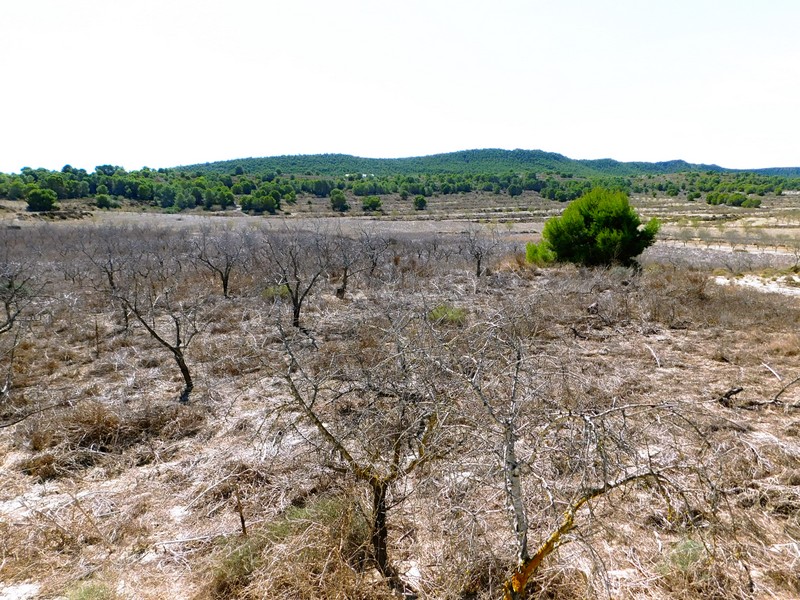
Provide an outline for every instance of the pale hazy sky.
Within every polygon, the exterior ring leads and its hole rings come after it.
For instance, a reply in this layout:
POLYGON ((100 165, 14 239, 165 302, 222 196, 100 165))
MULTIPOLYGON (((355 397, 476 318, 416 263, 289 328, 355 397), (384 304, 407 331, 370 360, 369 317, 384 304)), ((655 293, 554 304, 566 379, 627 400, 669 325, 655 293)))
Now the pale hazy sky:
POLYGON ((390 2, 375 0, 217 0, 0 0, 0 172, 16 172, 24 166, 60 169, 66 163, 89 170, 105 162, 135 169, 256 156, 333 152, 372 157, 415 156, 474 148, 541 149, 580 158, 656 161, 680 158, 736 168, 800 165, 800 0, 409 0, 390 2))

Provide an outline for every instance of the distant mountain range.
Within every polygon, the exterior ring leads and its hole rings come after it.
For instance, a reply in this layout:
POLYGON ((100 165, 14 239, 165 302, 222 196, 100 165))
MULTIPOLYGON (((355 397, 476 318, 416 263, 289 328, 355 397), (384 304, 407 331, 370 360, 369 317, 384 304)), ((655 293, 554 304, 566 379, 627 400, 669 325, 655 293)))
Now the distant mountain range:
POLYGON ((384 159, 365 158, 342 154, 291 155, 222 161, 177 167, 180 171, 195 171, 225 173, 232 173, 240 166, 245 173, 262 173, 279 170, 284 173, 342 176, 353 173, 364 173, 378 175, 464 173, 546 172, 550 171, 582 177, 630 176, 652 174, 666 174, 696 171, 747 172, 788 177, 800 177, 800 167, 756 169, 726 169, 717 165, 694 164, 681 160, 658 162, 622 162, 611 159, 585 160, 572 159, 560 154, 538 150, 525 150, 479 149, 417 157, 384 159))

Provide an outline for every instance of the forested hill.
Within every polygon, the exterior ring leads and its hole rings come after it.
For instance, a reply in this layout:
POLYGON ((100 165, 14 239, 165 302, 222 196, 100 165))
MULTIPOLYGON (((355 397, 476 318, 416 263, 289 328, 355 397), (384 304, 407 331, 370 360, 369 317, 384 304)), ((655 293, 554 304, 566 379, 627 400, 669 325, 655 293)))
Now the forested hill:
MULTIPOLYGON (((574 160, 560 154, 536 150, 516 150, 485 149, 463 151, 418 157, 387 159, 364 158, 341 154, 298 155, 239 159, 178 167, 178 170, 223 173, 233 173, 238 166, 246 173, 259 173, 279 170, 284 173, 304 173, 331 176, 341 176, 351 173, 363 173, 381 176, 388 175, 453 173, 458 174, 497 174, 510 172, 534 172, 541 173, 550 171, 582 177, 629 176, 644 174, 666 174, 691 171, 726 171, 717 165, 691 164, 681 160, 651 163, 643 162, 621 162, 611 159, 589 160, 574 160)), ((799 174, 800 169, 792 169, 799 174)))

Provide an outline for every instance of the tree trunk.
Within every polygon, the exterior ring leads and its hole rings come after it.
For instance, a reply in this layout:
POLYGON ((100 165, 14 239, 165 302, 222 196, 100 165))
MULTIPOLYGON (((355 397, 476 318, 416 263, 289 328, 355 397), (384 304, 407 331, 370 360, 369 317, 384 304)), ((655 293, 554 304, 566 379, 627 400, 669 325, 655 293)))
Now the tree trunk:
POLYGON ((336 289, 335 293, 337 298, 344 299, 346 295, 349 275, 349 270, 346 265, 343 269, 342 283, 340 287, 336 289))
POLYGON ((521 479, 520 469, 515 450, 516 436, 513 420, 509 419, 504 425, 504 463, 503 467, 507 500, 516 540, 518 564, 523 565, 528 559, 528 524, 521 479))
POLYGON ((188 404, 190 395, 193 389, 193 383, 191 375, 181 350, 173 348, 172 350, 176 361, 179 367, 184 380, 184 387, 179 398, 179 402, 183 404, 188 404))
POLYGON ((372 529, 371 542, 373 550, 374 559, 381 574, 390 579, 394 577, 395 573, 389 563, 388 556, 387 540, 388 538, 386 497, 388 485, 385 481, 371 482, 373 497, 373 525, 372 529))
POLYGON ((130 313, 127 306, 123 303, 120 303, 120 316, 118 320, 119 322, 120 332, 128 332, 130 325, 130 313))
POLYGON ((223 291, 223 297, 227 299, 229 296, 229 277, 230 277, 229 273, 223 273, 219 276, 221 276, 221 280, 223 291))
POLYGON ((293 307, 292 326, 296 328, 300 329, 300 321, 301 303, 293 303, 293 307))
POLYGON ((388 557, 387 494, 389 482, 385 480, 374 480, 370 482, 372 488, 373 500, 373 521, 371 539, 373 555, 378 571, 385 577, 389 587, 397 592, 406 600, 414 600, 418 598, 418 594, 411 585, 405 582, 394 568, 388 557))

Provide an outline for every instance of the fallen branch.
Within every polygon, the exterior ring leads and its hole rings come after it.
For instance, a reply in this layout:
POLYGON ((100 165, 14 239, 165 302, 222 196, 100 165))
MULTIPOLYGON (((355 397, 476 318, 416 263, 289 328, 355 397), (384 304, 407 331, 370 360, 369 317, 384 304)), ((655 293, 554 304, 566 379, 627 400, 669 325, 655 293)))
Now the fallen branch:
POLYGON ((19 423, 32 416, 53 408, 70 405, 70 401, 61 401, 26 413, 19 417, 18 417, 13 420, 0 423, 0 429, 10 427, 19 423))
POLYGON ((782 380, 782 377, 769 365, 765 362, 763 362, 762 365, 763 366, 767 369, 780 381, 782 380))
MULTIPOLYGON (((782 405, 787 409, 796 409, 800 408, 800 403, 790 404, 785 404, 779 399, 787 389, 796 383, 800 382, 800 376, 787 383, 771 400, 766 401, 750 400, 735 407, 749 410, 753 410, 767 406, 778 405, 782 405)), ((736 394, 742 391, 742 388, 734 388, 727 392, 721 397, 717 399, 722 405, 728 408, 734 408, 731 398, 736 394)), ((777 376, 780 377, 770 368, 765 364, 764 365, 777 376)))
MULTIPOLYGON (((205 535, 196 537, 171 540, 156 542, 152 545, 157 546, 163 546, 179 544, 194 542, 199 541, 208 541, 215 537, 214 535, 205 535)), ((222 534, 216 534, 219 535, 224 535, 222 534)))
POLYGON ((735 396, 743 391, 743 387, 734 387, 724 393, 721 397, 717 398, 717 401, 725 407, 728 408, 733 408, 733 400, 734 396, 735 396))

